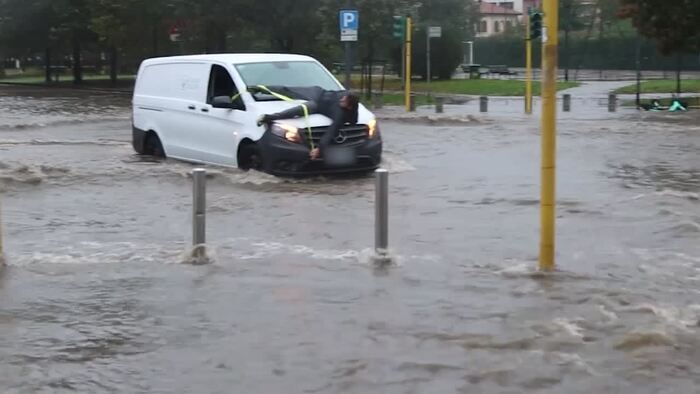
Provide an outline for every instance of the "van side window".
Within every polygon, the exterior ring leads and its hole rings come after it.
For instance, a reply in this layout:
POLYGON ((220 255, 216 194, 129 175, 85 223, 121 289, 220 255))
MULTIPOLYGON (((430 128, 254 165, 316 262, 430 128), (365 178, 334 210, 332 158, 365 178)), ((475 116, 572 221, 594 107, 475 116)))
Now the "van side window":
MULTIPOLYGON (((212 104, 214 97, 222 96, 233 97, 237 96, 239 92, 228 71, 224 67, 217 65, 212 65, 207 96, 207 103, 212 104)), ((236 99, 242 108, 244 108, 242 98, 238 97, 236 99)))

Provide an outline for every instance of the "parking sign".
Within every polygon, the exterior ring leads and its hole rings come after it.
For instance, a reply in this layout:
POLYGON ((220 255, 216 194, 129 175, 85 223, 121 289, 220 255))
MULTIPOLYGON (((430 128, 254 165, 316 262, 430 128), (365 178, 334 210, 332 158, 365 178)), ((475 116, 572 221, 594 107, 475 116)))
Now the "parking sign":
POLYGON ((358 41, 359 15, 358 10, 341 10, 339 16, 341 41, 358 41))

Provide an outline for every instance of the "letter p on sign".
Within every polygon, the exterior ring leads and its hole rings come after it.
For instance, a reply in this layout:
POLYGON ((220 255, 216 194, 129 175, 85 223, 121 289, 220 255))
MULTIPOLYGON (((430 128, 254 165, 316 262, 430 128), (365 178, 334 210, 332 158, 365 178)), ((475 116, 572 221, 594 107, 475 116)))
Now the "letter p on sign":
POLYGON ((341 41, 357 41, 358 30, 359 26, 359 14, 357 10, 341 10, 340 13, 340 25, 341 41))

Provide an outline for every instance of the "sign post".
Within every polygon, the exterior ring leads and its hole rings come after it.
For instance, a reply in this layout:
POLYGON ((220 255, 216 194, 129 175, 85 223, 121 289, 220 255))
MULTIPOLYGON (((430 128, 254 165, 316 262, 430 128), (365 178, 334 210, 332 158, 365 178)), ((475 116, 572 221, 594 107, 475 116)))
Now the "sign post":
POLYGON ((440 26, 435 27, 429 27, 427 31, 426 50, 426 59, 427 65, 426 63, 427 73, 427 83, 429 88, 431 80, 431 38, 440 38, 442 31, 440 26))
POLYGON ((412 32, 413 28, 412 23, 412 19, 410 16, 406 18, 405 37, 405 77, 404 75, 405 81, 404 91, 405 99, 405 107, 407 112, 411 112, 411 90, 412 72, 411 68, 412 56, 412 32))
POLYGON ((351 80, 352 61, 351 50, 352 50, 351 43, 358 41, 359 18, 359 14, 357 10, 341 10, 339 15, 340 33, 340 38, 341 42, 345 42, 345 88, 350 90, 351 80))

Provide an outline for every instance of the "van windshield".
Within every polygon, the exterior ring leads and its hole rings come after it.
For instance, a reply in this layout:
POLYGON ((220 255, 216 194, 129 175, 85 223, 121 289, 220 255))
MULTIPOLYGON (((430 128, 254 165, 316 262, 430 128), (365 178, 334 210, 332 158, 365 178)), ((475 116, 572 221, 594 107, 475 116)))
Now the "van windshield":
MULTIPOLYGON (((269 86, 306 87, 317 86, 327 90, 336 91, 343 90, 343 87, 339 85, 326 69, 316 62, 306 61, 296 61, 290 62, 277 61, 273 62, 267 62, 240 64, 235 66, 245 84, 249 87, 260 85, 269 86)), ((274 100, 274 97, 261 97, 265 94, 256 94, 256 99, 263 100, 274 100)))

